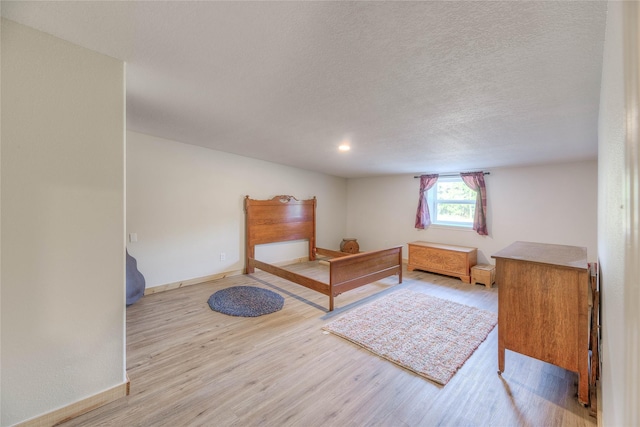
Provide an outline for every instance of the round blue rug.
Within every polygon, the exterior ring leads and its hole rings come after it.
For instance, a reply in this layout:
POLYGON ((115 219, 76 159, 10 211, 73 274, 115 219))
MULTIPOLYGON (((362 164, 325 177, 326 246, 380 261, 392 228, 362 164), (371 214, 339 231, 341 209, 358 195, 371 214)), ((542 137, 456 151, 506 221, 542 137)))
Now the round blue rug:
POLYGON ((272 291, 261 288, 249 286, 235 286, 218 291, 211 295, 208 301, 210 308, 215 311, 232 316, 249 317, 255 317, 275 312, 281 310, 284 304, 284 298, 280 295, 272 291))

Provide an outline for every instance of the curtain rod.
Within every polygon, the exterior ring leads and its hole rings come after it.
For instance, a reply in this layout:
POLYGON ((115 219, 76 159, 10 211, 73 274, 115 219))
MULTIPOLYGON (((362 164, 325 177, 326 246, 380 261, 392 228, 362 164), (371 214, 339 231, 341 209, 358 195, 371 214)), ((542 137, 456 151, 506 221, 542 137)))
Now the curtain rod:
MULTIPOLYGON (((458 176, 461 174, 459 173, 447 173, 445 174, 439 174, 440 177, 449 177, 458 176)), ((490 175, 490 172, 483 172, 484 175, 490 175)), ((420 176, 414 176, 414 178, 420 178, 420 176)))

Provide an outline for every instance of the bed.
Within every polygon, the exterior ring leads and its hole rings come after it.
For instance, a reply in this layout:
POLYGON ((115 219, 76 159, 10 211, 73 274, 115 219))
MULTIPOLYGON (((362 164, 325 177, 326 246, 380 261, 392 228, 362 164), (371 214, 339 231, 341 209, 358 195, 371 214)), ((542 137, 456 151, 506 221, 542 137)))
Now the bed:
POLYGON ((245 196, 246 251, 245 274, 252 274, 256 268, 319 292, 329 297, 329 311, 333 311, 335 297, 345 292, 392 275, 398 275, 398 283, 402 283, 402 246, 380 250, 351 254, 316 247, 316 198, 299 200, 292 196, 282 195, 265 200, 256 200, 245 196), (256 245, 290 241, 308 239, 308 254, 310 262, 315 260, 317 255, 328 257, 329 271, 329 281, 326 283, 259 260, 255 259, 255 249, 256 245))

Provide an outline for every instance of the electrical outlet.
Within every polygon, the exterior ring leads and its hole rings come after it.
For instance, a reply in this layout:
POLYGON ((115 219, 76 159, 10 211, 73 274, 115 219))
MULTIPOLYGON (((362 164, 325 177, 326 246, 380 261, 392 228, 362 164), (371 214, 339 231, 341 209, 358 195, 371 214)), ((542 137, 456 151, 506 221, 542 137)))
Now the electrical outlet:
POLYGON ((221 254, 220 252, 220 261, 225 261, 226 259, 226 253, 222 252, 221 254))

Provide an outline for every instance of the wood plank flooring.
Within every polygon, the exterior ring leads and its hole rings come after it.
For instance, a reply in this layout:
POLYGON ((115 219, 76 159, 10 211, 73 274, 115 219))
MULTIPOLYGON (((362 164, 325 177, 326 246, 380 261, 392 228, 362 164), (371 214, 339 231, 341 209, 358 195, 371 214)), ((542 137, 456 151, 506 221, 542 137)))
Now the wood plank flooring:
MULTIPOLYGON (((63 426, 450 426, 595 426, 596 422, 577 401, 577 375, 563 369, 508 351, 504 375, 497 375, 497 326, 446 386, 436 385, 343 339, 320 330, 325 323, 357 305, 379 298, 402 287, 497 312, 497 289, 463 283, 459 280, 418 271, 404 273, 404 284, 398 285, 394 276, 336 297, 336 311, 327 313, 328 297, 258 270, 254 275, 229 277, 201 284, 146 296, 127 310, 127 368, 131 383, 131 395, 67 422, 63 426), (236 285, 252 285, 272 290, 285 297, 285 307, 279 312, 255 318, 233 317, 211 311, 207 304, 208 297, 217 290, 236 285)), ((325 281, 328 268, 315 261, 295 264, 289 269, 325 281)))

